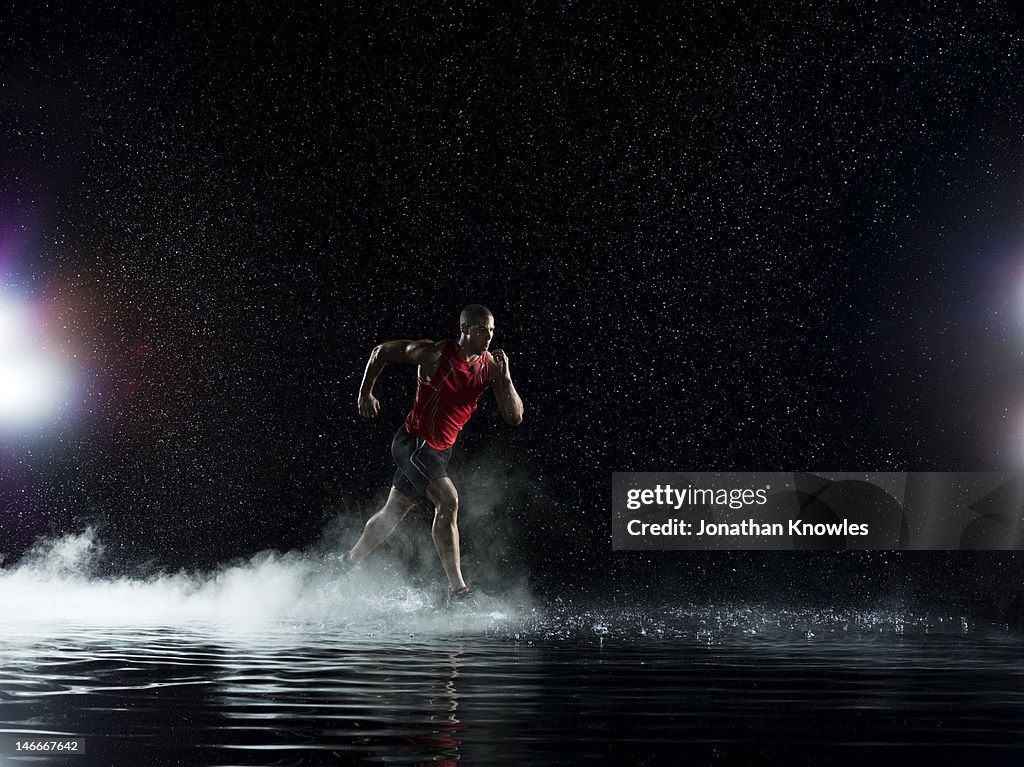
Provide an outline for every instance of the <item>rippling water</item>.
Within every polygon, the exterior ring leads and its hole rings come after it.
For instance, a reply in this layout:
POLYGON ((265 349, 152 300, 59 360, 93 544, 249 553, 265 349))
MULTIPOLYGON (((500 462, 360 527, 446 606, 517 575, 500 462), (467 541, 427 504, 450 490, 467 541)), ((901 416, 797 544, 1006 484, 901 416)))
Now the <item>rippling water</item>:
MULTIPOLYGON (((1000 627, 978 627, 957 616, 731 607, 590 610, 561 602, 538 607, 484 601, 478 613, 453 615, 433 610, 424 596, 411 589, 382 598, 345 617, 321 623, 307 618, 231 624, 197 620, 117 625, 63 621, 7 622, 0 640, 0 736, 86 737, 88 755, 44 760, 48 764, 158 765, 467 764, 636 764, 905 762, 911 755, 936 763, 1015 764, 1024 756, 1024 642, 1000 627)), ((36 763, 43 760, 7 756, 0 763, 36 763)))

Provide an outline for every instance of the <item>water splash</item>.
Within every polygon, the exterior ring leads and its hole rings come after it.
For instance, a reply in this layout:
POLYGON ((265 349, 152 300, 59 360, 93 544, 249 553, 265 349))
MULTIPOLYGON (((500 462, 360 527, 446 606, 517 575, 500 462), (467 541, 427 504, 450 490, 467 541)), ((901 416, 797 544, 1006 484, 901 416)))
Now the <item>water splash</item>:
POLYGON ((17 567, 0 572, 0 603, 6 606, 0 622, 21 627, 62 625, 123 626, 137 627, 200 624, 243 632, 258 627, 319 624, 361 635, 377 633, 444 633, 453 631, 482 630, 518 609, 515 604, 482 594, 473 612, 454 613, 440 609, 442 591, 412 587, 396 574, 340 573, 319 557, 302 552, 265 551, 209 573, 157 573, 145 578, 105 578, 95 575, 104 549, 91 528, 82 533, 39 542, 17 567))
POLYGON ((142 578, 106 578, 96 575, 103 548, 91 529, 79 534, 40 542, 15 569, 0 570, 0 603, 6 606, 0 621, 8 632, 30 632, 79 625, 132 631, 161 626, 184 630, 197 625, 220 634, 267 637, 272 634, 287 642, 288 633, 323 632, 331 636, 389 642, 418 637, 469 635, 513 642, 683 642, 706 646, 724 643, 823 642, 855 637, 960 634, 982 630, 961 614, 944 615, 896 609, 803 608, 761 604, 678 605, 660 604, 621 606, 594 600, 588 605, 558 598, 541 605, 524 592, 508 598, 481 594, 473 611, 450 611, 441 608, 443 588, 422 588, 395 572, 355 572, 344 576, 319 557, 305 552, 266 551, 207 573, 158 573, 142 578))

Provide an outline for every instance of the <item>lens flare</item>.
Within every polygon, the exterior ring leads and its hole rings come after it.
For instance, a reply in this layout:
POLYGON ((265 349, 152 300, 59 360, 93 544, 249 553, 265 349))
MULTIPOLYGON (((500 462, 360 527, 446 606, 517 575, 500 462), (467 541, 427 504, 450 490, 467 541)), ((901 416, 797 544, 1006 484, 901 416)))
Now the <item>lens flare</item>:
POLYGON ((73 382, 71 373, 59 358, 48 352, 42 328, 34 321, 30 307, 13 296, 0 293, 0 433, 21 433, 52 423, 70 403, 73 382))

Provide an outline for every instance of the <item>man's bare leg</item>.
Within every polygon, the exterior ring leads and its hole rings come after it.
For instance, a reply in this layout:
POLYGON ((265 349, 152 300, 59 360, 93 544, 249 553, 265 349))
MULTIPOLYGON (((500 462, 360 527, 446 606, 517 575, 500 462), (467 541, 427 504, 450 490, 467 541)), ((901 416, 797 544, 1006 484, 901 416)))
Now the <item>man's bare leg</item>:
POLYGON ((433 541, 449 581, 450 589, 455 590, 466 587, 461 570, 460 539, 457 523, 458 495, 455 486, 448 477, 443 477, 431 482, 426 489, 426 493, 435 506, 435 515, 432 527, 432 535, 433 541))
POLYGON ((385 505, 370 518, 364 526, 364 530, 359 540, 348 553, 349 560, 353 565, 357 564, 391 535, 402 520, 417 503, 409 498, 394 487, 392 487, 385 505))

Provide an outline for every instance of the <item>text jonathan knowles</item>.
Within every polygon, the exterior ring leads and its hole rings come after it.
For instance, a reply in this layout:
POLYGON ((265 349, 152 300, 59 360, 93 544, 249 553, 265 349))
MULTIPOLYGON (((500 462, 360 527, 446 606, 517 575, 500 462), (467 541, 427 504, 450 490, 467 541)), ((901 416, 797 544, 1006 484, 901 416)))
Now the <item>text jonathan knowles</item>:
POLYGON ((846 519, 833 523, 806 523, 799 519, 789 521, 788 527, 780 523, 762 523, 749 519, 736 523, 716 523, 700 520, 694 530, 694 524, 680 519, 670 519, 662 523, 650 523, 634 519, 627 522, 627 533, 632 536, 687 536, 691 535, 704 536, 768 537, 777 536, 862 536, 870 533, 867 523, 851 523, 846 519))

